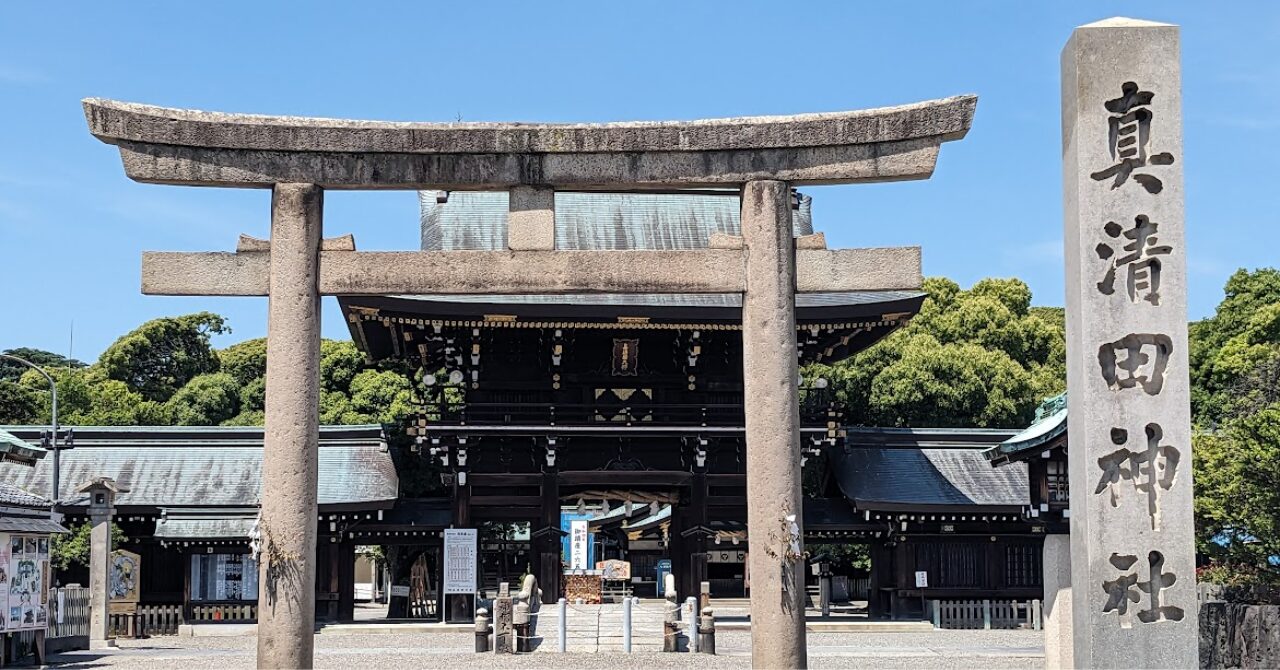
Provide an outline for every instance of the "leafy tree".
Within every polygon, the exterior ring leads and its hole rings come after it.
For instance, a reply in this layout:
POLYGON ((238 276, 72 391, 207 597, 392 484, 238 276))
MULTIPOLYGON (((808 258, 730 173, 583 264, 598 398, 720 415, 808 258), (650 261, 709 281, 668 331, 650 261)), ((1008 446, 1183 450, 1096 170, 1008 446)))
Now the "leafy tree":
POLYGON ((184 316, 159 318, 147 322, 114 342, 100 357, 98 364, 108 378, 124 382, 148 400, 163 402, 196 376, 218 371, 220 362, 210 345, 211 335, 229 332, 223 317, 209 312, 203 312, 184 316))
POLYGON ((180 425, 204 426, 217 425, 234 417, 239 413, 240 384, 232 374, 220 372, 209 374, 203 374, 194 378, 172 396, 166 404, 166 408, 175 424, 180 425))
POLYGON ((322 390, 348 392, 356 375, 370 366, 364 354, 360 352, 353 342, 347 341, 323 340, 321 344, 320 376, 322 390))
MULTIPOLYGON (((66 570, 74 565, 87 566, 90 557, 92 524, 86 521, 80 524, 69 527, 70 532, 65 534, 53 534, 50 544, 50 563, 56 570, 66 570)), ((118 548, 129 540, 120 527, 113 522, 110 527, 112 546, 118 548)))
POLYGON ((1193 442, 1198 547, 1200 551, 1222 562, 1274 570, 1270 558, 1280 556, 1280 402, 1253 414, 1234 418, 1214 433, 1202 432, 1195 435, 1193 442))
POLYGON ((1199 424, 1210 425, 1229 420, 1256 407, 1260 393, 1265 397, 1266 381, 1258 376, 1280 364, 1280 270, 1264 268, 1252 272, 1242 269, 1233 274, 1225 286, 1225 296, 1212 317, 1190 324, 1190 355, 1193 417, 1199 424))
MULTIPOLYGON (((2 353, 18 357, 28 361, 43 368, 82 368, 86 365, 81 361, 67 358, 58 354, 38 349, 22 347, 3 351, 2 353)), ((0 358, 0 380, 13 382, 17 382, 31 368, 13 360, 0 358)))
POLYGON ((265 415, 263 410, 247 410, 223 422, 222 425, 227 426, 260 426, 264 425, 265 415))
POLYGON ((376 370, 368 369, 360 372, 351 380, 351 401, 354 409, 381 423, 398 423, 416 410, 411 382, 405 375, 393 370, 376 370))
POLYGON ((1031 290, 1017 279, 983 279, 966 292, 950 279, 932 278, 925 280, 926 298, 918 315, 907 326, 844 362, 811 366, 805 372, 810 377, 822 376, 830 380, 837 397, 848 405, 851 419, 871 425, 1022 427, 1029 422, 1039 401, 1065 389, 1065 340, 1061 310, 1030 307, 1031 290))
POLYGON ((41 405, 40 397, 33 391, 18 383, 8 380, 0 380, 0 424, 26 424, 36 422, 39 416, 41 405))
POLYGON ((255 338, 238 343, 216 352, 220 363, 220 371, 231 374, 240 385, 248 385, 254 380, 264 377, 266 372, 266 357, 267 345, 266 338, 255 338))

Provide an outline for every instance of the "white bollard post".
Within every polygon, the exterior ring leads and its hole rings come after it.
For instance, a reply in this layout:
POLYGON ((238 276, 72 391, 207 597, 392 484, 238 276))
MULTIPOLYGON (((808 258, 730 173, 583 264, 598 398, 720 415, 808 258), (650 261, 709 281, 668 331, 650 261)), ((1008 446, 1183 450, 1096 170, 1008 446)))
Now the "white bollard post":
POLYGON ((558 642, 558 651, 564 654, 567 650, 567 600, 563 597, 558 600, 558 615, 559 619, 558 642))
POLYGON ((630 654, 632 650, 632 610, 633 602, 631 598, 623 598, 623 617, 622 621, 623 633, 623 649, 624 653, 630 654))

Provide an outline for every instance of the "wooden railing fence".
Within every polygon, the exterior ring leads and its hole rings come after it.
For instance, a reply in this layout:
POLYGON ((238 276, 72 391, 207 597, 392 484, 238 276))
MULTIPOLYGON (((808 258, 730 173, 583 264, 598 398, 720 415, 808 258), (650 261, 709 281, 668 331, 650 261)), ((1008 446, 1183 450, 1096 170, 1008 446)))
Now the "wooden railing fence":
POLYGON ((135 613, 110 613, 108 632, 110 636, 132 638, 157 635, 177 635, 179 626, 183 623, 182 605, 171 604, 167 605, 139 605, 135 613))
POLYGON ((931 600, 933 623, 936 628, 951 629, 1005 629, 1028 628, 1039 630, 1042 624, 1041 600, 1022 601, 1002 600, 931 600))

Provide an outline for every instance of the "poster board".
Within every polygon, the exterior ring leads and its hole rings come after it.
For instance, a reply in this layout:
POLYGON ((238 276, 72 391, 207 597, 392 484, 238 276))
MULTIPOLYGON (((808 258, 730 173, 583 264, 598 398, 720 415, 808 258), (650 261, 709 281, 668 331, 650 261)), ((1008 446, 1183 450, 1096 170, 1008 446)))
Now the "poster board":
POLYGON ((631 564, 629 561, 614 559, 602 561, 596 563, 596 569, 600 572, 603 579, 608 580, 631 580, 631 564))
POLYGON ((136 605, 139 601, 139 587, 141 575, 141 558, 138 554, 123 550, 116 550, 111 553, 110 560, 109 594, 111 605, 129 604, 136 605))
POLYGON ((477 592, 478 553, 477 548, 478 535, 476 529, 444 529, 444 572, 443 595, 466 594, 471 595, 477 592))
POLYGON ((0 618, 0 630, 8 632, 45 629, 48 623, 49 545, 50 540, 48 535, 0 533, 0 585, 5 603, 4 616, 0 618))

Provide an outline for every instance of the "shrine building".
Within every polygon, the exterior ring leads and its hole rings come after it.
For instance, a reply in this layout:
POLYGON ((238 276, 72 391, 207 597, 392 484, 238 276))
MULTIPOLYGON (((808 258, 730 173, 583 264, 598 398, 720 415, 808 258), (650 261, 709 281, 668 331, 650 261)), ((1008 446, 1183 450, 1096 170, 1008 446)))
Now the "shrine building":
MULTIPOLYGON (((357 597, 389 599, 389 618, 465 619, 470 603, 445 604, 441 593, 444 529, 479 528, 478 585, 481 599, 529 572, 537 577, 547 602, 561 597, 566 574, 590 572, 607 560, 627 561, 628 577, 603 595, 659 596, 664 572, 673 573, 680 594, 694 594, 707 582, 715 599, 749 595, 742 348, 740 295, 581 294, 339 298, 354 341, 371 360, 402 369, 414 379, 421 406, 405 426, 325 426, 320 429, 317 619, 351 621, 357 597), (576 522, 585 530, 585 546, 575 549, 568 537, 576 522), (372 572, 367 558, 376 546, 384 566, 372 572)), ((1065 532, 1065 404, 1049 402, 1027 431, 866 427, 841 404, 825 379, 805 378, 801 385, 804 539, 815 559, 854 544, 867 546, 870 569, 837 568, 852 600, 866 600, 870 617, 920 618, 922 599, 1040 599, 1043 535, 1065 532), (928 573, 927 587, 917 586, 918 572, 928 573)), ((142 562, 141 603, 182 604, 187 621, 232 620, 257 600, 257 567, 251 552, 261 491, 262 429, 236 427, 76 427, 75 449, 62 452, 62 510, 74 526, 86 512, 73 484, 106 475, 130 489, 117 498, 118 522, 142 562)), ((557 248, 581 250, 698 249, 740 232, 738 191, 624 194, 556 192, 554 209, 557 248)), ((798 294, 796 314, 799 364, 836 362, 856 354, 906 324, 925 300, 920 290, 798 294)), ((506 192, 420 192, 423 250, 500 250, 506 248, 506 192)), ((0 466, 0 479, 39 493, 50 491, 50 458, 29 467, 0 466)), ((793 224, 796 237, 815 241, 810 196, 793 192, 793 224)), ((9 427, 19 438, 37 440, 41 427, 9 427)))

